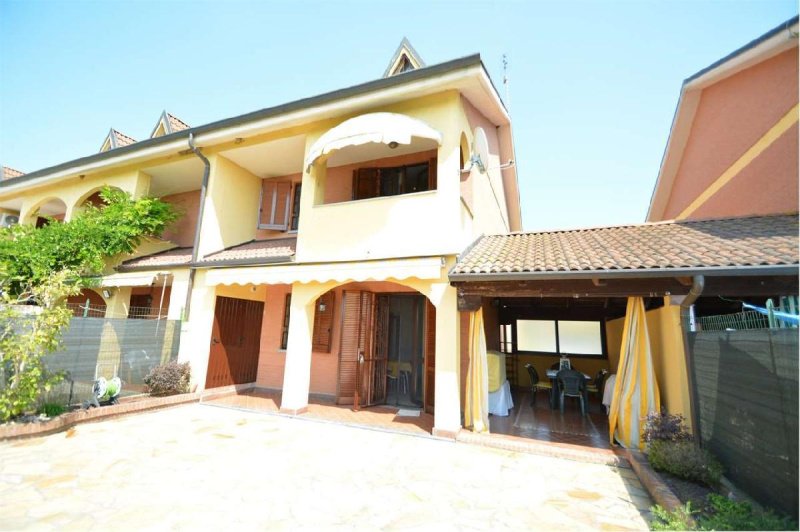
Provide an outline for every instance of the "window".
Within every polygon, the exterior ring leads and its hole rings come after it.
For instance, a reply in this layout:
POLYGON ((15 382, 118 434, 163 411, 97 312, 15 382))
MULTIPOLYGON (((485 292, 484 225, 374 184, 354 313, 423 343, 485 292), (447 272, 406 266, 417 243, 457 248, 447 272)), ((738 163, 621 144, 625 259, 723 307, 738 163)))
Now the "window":
POLYGON ((291 294, 287 294, 285 298, 284 313, 282 325, 281 338, 280 349, 285 350, 287 349, 288 339, 289 326, 290 314, 291 298, 291 294))
POLYGON ((286 181, 276 181, 272 179, 263 179, 262 184, 258 225, 258 229, 268 229, 282 231, 297 230, 299 219, 301 185, 286 181))
POLYGON ((511 324, 501 324, 500 327, 500 351, 504 353, 513 353, 512 327, 511 324))
POLYGON ((295 185, 294 190, 293 200, 291 213, 290 230, 293 231, 297 231, 299 223, 300 206, 301 188, 302 185, 298 183, 295 185))
POLYGON ((603 328, 602 322, 596 321, 546 320, 516 320, 516 350, 523 352, 546 353, 572 355, 595 356, 601 356, 605 355, 603 328))
MULTIPOLYGON (((334 292, 330 291, 318 298, 315 303, 315 311, 312 341, 312 350, 316 352, 322 352, 329 353, 331 349, 332 332, 334 305, 334 292)), ((280 349, 287 350, 290 318, 291 294, 287 294, 285 298, 284 309, 284 313, 281 332, 280 349)))
POLYGON ((331 348, 334 302, 334 292, 330 291, 320 297, 315 303, 315 313, 312 342, 312 350, 316 352, 322 352, 329 353, 331 348))
POLYGON ((426 162, 396 167, 374 168, 362 168, 354 171, 353 199, 365 199, 369 198, 399 195, 436 189, 436 159, 426 162))

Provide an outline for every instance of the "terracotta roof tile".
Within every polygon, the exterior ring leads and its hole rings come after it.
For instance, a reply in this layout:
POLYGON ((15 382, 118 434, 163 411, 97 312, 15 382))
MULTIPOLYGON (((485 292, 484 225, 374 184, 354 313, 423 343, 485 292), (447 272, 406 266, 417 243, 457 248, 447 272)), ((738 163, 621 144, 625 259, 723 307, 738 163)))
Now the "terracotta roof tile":
POLYGON ((117 148, 133 144, 137 141, 136 140, 114 129, 112 129, 115 139, 116 144, 117 145, 113 146, 117 148))
POLYGON ((2 179, 8 179, 24 175, 25 173, 10 167, 4 166, 2 168, 2 179))
POLYGON ((205 256, 201 262, 210 264, 231 261, 252 261, 256 262, 260 259, 274 259, 285 258, 287 261, 294 257, 296 248, 296 238, 279 238, 281 239, 261 240, 256 240, 228 248, 224 250, 205 256))
POLYGON ((169 122, 170 129, 172 133, 184 130, 189 129, 190 126, 178 118, 171 114, 167 113, 167 117, 169 122))
POLYGON ((637 225, 544 232, 516 233, 483 237, 462 256, 450 273, 454 275, 467 274, 562 272, 587 272, 607 270, 642 270, 666 268, 697 268, 777 265, 798 265, 798 215, 781 215, 692 221, 650 223, 637 225))
POLYGON ((166 267, 187 266, 191 261, 192 253, 192 247, 179 247, 168 250, 135 258, 124 262, 116 268, 121 271, 158 269, 166 267))

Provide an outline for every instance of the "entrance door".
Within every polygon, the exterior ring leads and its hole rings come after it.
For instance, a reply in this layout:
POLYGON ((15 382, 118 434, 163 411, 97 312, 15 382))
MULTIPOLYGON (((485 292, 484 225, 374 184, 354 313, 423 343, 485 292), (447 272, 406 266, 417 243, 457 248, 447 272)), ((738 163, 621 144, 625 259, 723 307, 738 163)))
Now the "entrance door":
POLYGON ((371 349, 366 350, 359 355, 359 366, 357 376, 356 393, 354 397, 355 408, 371 406, 385 403, 387 398, 387 373, 389 338, 389 295, 375 295, 374 300, 374 314, 372 326, 365 329, 369 335, 371 328, 374 333, 374 339, 371 343, 371 349))
POLYGON ((426 413, 434 414, 435 366, 435 341, 436 311, 435 307, 426 298, 425 313, 424 352, 425 376, 424 409, 426 413))
POLYGON ((236 384, 250 383, 256 381, 263 312, 263 302, 224 297, 216 297, 215 311, 206 383, 206 388, 211 388, 236 384))
POLYGON ((369 292, 344 290, 343 295, 338 376, 337 402, 341 404, 351 404, 355 402, 360 357, 364 357, 371 351, 372 337, 372 320, 375 295, 369 292))

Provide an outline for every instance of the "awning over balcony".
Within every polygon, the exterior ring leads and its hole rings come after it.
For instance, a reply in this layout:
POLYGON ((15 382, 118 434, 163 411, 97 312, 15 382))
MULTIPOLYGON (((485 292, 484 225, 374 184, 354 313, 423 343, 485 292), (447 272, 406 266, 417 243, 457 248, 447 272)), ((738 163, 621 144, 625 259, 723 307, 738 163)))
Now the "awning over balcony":
POLYGON ((365 281, 402 280, 410 278, 425 279, 439 279, 442 275, 443 262, 440 257, 380 260, 352 263, 302 264, 212 269, 206 275, 206 285, 283 284, 338 281, 336 282, 360 282, 365 281))
POLYGON ((154 282, 157 276, 165 275, 169 275, 168 272, 130 272, 126 273, 117 273, 110 275, 104 276, 101 281, 101 286, 106 287, 132 287, 151 286, 154 282))
POLYGON ((407 145, 412 143, 412 137, 432 140, 441 146, 442 136, 439 132, 420 120, 401 114, 381 112, 362 115, 347 120, 323 134, 310 149, 305 160, 305 167, 308 169, 321 157, 348 146, 356 146, 371 143, 378 143, 387 144, 394 143, 407 145))

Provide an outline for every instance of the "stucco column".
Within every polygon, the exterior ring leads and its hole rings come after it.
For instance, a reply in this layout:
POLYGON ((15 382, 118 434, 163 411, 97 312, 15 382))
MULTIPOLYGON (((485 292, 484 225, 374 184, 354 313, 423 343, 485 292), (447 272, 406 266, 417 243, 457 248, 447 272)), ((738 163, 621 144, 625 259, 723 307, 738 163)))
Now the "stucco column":
POLYGON ((460 360, 460 346, 459 315, 457 309, 457 293, 456 289, 446 284, 438 284, 434 287, 436 312, 435 368, 434 435, 453 436, 461 429, 460 392, 459 388, 460 360))
POLYGON ((283 390, 280 410, 287 413, 296 414, 304 412, 307 408, 310 383, 310 378, 312 343, 312 334, 314 315, 314 304, 319 294, 319 288, 313 285, 294 283, 292 287, 289 327, 284 374, 283 390))
POLYGON ((119 287, 111 289, 112 293, 111 297, 107 299, 106 318, 127 318, 129 307, 132 288, 130 287, 119 287))
MULTIPOLYGON (((190 363, 192 385, 197 387, 201 392, 205 387, 214 317, 216 287, 205 285, 205 270, 197 270, 191 300, 191 312, 190 321, 182 323, 178 361, 190 363)), ((172 311, 172 300, 182 306, 181 299, 174 292, 171 296, 170 311, 172 311)))
POLYGON ((172 281, 167 315, 167 319, 174 320, 179 320, 183 318, 183 311, 185 304, 188 287, 188 269, 172 271, 172 281))

